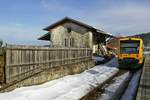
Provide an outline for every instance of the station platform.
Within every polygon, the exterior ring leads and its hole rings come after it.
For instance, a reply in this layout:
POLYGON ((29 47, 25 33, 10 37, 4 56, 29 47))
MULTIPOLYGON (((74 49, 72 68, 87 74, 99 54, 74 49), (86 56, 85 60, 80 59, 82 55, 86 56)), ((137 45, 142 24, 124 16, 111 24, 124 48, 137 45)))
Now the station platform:
POLYGON ((143 68, 142 75, 140 81, 139 87, 137 93, 136 100, 150 100, 150 57, 148 54, 145 58, 145 60, 143 68))

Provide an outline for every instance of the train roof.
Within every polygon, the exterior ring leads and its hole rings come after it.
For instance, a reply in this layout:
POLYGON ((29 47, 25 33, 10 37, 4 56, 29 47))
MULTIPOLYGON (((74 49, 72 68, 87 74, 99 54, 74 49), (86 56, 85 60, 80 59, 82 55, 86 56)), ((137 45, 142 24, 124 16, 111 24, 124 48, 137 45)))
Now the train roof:
POLYGON ((126 37, 118 39, 121 41, 128 40, 142 40, 142 38, 129 37, 126 37))

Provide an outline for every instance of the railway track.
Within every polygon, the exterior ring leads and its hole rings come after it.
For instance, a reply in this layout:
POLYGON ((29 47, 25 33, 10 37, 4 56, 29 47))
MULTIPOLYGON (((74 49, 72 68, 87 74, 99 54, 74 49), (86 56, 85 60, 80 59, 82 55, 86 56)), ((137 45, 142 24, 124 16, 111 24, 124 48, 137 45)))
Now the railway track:
MULTIPOLYGON (((86 97, 83 97, 85 98, 81 100, 110 100, 110 97, 112 100, 112 97, 116 97, 121 98, 119 97, 118 96, 121 95, 116 92, 118 91, 116 90, 121 89, 122 93, 125 87, 121 87, 121 86, 123 83, 124 81, 125 85, 130 81, 132 74, 126 70, 120 70, 117 74, 113 76, 103 84, 89 93, 86 97), (117 78, 119 81, 119 77, 122 78, 123 78, 121 83, 120 84, 117 80, 116 82, 117 78), (121 75, 125 75, 124 77, 120 77, 121 75), (117 93, 117 96, 114 96, 116 95, 117 93)), ((115 100, 118 98, 113 98, 113 100, 115 100)))
MULTIPOLYGON (((137 90, 139 83, 140 77, 142 70, 143 69, 140 69, 135 71, 123 70, 119 70, 118 73, 113 76, 108 80, 97 88, 92 91, 82 99, 80 100, 133 100, 136 96, 137 90), (131 99, 127 99, 124 97, 130 97, 131 99), (134 91, 131 91, 132 90, 134 91), (130 91, 132 92, 129 92, 130 91)), ((106 64, 107 66, 112 67, 116 65, 117 66, 118 66, 117 59, 115 59, 106 64)))
POLYGON ((102 85, 92 91, 86 96, 81 100, 134 100, 136 96, 138 84, 137 80, 138 81, 139 81, 141 73, 141 68, 140 70, 134 71, 123 70, 119 70, 119 72, 114 76, 113 76, 107 81, 102 85))
POLYGON ((126 70, 120 70, 116 76, 114 77, 100 89, 99 89, 98 93, 99 92, 98 96, 98 100, 119 100, 121 97, 121 93, 122 95, 129 82, 132 76, 132 73, 126 70))

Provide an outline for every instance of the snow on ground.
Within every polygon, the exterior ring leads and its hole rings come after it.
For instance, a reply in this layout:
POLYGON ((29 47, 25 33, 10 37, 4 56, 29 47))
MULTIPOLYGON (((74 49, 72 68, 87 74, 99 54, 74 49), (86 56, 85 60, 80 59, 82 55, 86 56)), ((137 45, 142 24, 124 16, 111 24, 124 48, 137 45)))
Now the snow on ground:
POLYGON ((146 55, 150 55, 150 51, 144 51, 145 56, 146 55))
POLYGON ((58 79, 45 83, 41 85, 32 86, 28 87, 24 87, 18 88, 10 92, 2 93, 0 93, 0 100, 77 100, 84 96, 89 92, 96 87, 101 84, 108 79, 113 75, 118 72, 118 69, 114 67, 115 68, 104 66, 106 65, 101 66, 99 65, 92 68, 81 73, 82 74, 69 75, 62 78, 58 79))
MULTIPOLYGON (((98 100, 111 100, 115 94, 116 92, 117 94, 119 87, 120 89, 121 84, 122 86, 123 84, 128 76, 129 76, 129 72, 127 72, 123 74, 115 78, 114 77, 114 82, 106 87, 103 94, 101 94, 98 100)), ((120 90, 120 92, 121 92, 121 91, 120 90)))
POLYGON ((108 62, 109 63, 103 64, 109 67, 118 67, 119 66, 118 63, 118 59, 114 57, 113 59, 108 62))
POLYGON ((97 62, 98 61, 103 61, 105 59, 103 57, 97 56, 93 56, 92 59, 93 59, 97 62))

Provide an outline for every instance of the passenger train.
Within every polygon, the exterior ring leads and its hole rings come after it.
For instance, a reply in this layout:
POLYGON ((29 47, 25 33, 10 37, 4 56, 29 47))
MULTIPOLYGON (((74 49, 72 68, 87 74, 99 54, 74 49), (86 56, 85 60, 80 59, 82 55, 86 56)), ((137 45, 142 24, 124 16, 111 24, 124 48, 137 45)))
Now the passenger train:
POLYGON ((118 58, 119 68, 130 69, 136 69, 140 68, 143 63, 144 59, 143 52, 144 45, 143 44, 143 40, 140 38, 136 38, 130 37, 128 38, 123 38, 119 40, 118 56, 118 58))

